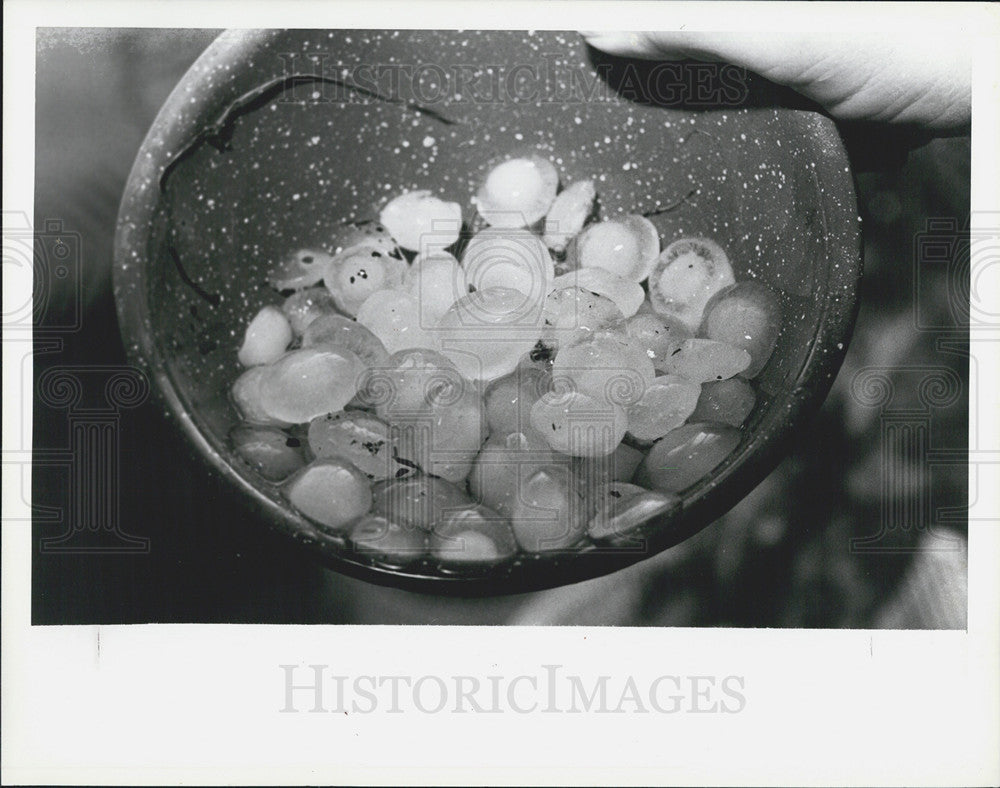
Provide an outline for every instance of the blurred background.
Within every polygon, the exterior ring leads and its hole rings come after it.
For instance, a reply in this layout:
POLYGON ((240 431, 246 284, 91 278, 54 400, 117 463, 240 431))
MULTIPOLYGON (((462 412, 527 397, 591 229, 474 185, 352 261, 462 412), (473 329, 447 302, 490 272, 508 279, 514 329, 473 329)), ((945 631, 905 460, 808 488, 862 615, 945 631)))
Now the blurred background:
MULTIPOLYGON (((34 624, 178 622, 233 623, 538 624, 776 627, 964 628, 966 624, 966 546, 968 391, 968 240, 970 141, 967 137, 933 141, 913 151, 900 166, 856 173, 865 244, 865 272, 856 331, 843 368, 824 407, 780 466, 732 511, 688 542, 612 576, 545 592, 490 599, 444 599, 378 587, 330 572, 265 528, 184 444, 180 431, 151 399, 114 417, 115 461, 104 471, 118 475, 117 527, 135 539, 135 550, 114 552, 83 533, 61 542, 72 522, 70 469, 63 459, 80 421, 62 404, 34 399, 32 618, 34 624), (901 430, 927 437, 911 445, 896 439, 901 430), (871 388, 871 380, 889 380, 885 391, 871 388)), ((36 294, 46 293, 35 333, 34 379, 59 366, 114 367, 125 365, 109 274, 117 208, 133 159, 158 109, 189 66, 220 31, 204 30, 38 30, 35 125, 36 294), (57 265, 62 242, 79 243, 79 273, 57 265)))

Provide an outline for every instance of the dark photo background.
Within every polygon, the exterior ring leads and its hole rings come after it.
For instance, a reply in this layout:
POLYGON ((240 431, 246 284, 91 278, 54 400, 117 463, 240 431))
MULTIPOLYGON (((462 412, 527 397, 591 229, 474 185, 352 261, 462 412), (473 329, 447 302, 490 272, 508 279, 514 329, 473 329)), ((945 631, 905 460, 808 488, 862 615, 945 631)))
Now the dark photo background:
POLYGON ((268 531, 189 449, 153 398, 108 412, 100 384, 126 363, 109 280, 117 205, 135 154, 162 101, 218 31, 111 30, 38 30, 36 67, 35 160, 36 302, 42 294, 35 339, 35 383, 63 368, 87 368, 96 382, 71 406, 50 394, 34 397, 32 620, 35 624, 178 622, 259 623, 538 623, 702 626, 964 628, 966 621, 966 545, 968 381, 968 249, 962 229, 969 216, 970 139, 935 140, 911 152, 903 165, 857 174, 865 241, 865 274, 857 327, 847 358, 828 400, 787 459, 749 496, 719 521, 678 547, 614 575, 548 592, 492 599, 442 599, 377 587, 324 570, 299 549, 268 531), (117 501, 96 501, 71 493, 88 486, 67 459, 88 428, 114 457, 94 473, 117 479, 117 501), (929 436, 922 453, 900 449, 886 438, 887 425, 915 424, 929 436), (935 376, 957 382, 958 394, 928 398, 924 381, 935 376), (133 542, 75 528, 86 518, 110 523, 133 542), (891 399, 875 397, 862 384, 875 373, 888 377, 891 399), (65 242, 75 249, 68 271, 59 258, 65 242))

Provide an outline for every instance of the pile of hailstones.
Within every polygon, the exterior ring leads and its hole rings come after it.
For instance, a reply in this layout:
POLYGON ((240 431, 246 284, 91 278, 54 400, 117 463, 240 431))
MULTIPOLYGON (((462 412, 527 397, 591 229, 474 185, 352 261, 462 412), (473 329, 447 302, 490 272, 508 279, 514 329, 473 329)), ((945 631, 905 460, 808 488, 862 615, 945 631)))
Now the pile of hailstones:
POLYGON ((235 451, 308 519, 376 561, 398 567, 421 559, 451 569, 493 565, 526 553, 573 550, 586 543, 619 543, 629 530, 678 504, 677 494, 710 473, 739 445, 741 426, 756 403, 750 380, 762 369, 774 348, 781 321, 777 295, 756 281, 735 282, 730 262, 720 245, 704 237, 676 239, 662 250, 656 228, 643 216, 626 215, 595 222, 595 183, 578 181, 559 191, 557 172, 548 160, 532 156, 507 160, 488 173, 474 201, 480 230, 463 244, 461 207, 422 190, 402 194, 383 207, 378 221, 351 225, 325 249, 299 250, 276 266, 270 283, 286 300, 262 308, 250 322, 237 358, 246 369, 231 388, 232 399, 244 420, 231 434, 235 451))

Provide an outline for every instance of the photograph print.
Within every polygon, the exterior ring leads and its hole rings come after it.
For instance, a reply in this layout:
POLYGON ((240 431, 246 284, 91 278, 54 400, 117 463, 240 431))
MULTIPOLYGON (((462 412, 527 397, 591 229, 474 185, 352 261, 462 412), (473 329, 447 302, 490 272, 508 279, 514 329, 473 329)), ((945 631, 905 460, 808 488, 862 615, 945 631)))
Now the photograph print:
POLYGON ((439 624, 961 630, 967 627, 968 581, 969 424, 979 408, 969 331, 986 323, 969 271, 996 239, 970 220, 971 65, 957 52, 919 60, 884 37, 534 31, 38 28, 36 37, 34 206, 4 211, 4 259, 34 298, 4 317, 4 336, 33 341, 31 452, 31 620, 34 625, 174 623, 439 624))

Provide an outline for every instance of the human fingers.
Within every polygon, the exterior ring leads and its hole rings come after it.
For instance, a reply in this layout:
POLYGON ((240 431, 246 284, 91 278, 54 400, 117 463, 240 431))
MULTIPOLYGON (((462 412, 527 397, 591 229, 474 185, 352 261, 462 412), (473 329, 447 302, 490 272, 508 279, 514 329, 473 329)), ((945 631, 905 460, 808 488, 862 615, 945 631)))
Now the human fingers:
POLYGON ((753 71, 772 81, 793 88, 822 106, 839 120, 860 120, 919 126, 936 133, 960 133, 967 130, 971 119, 971 51, 962 41, 874 34, 727 34, 684 32, 584 32, 586 43, 610 54, 665 60, 686 59, 727 62, 753 71))

